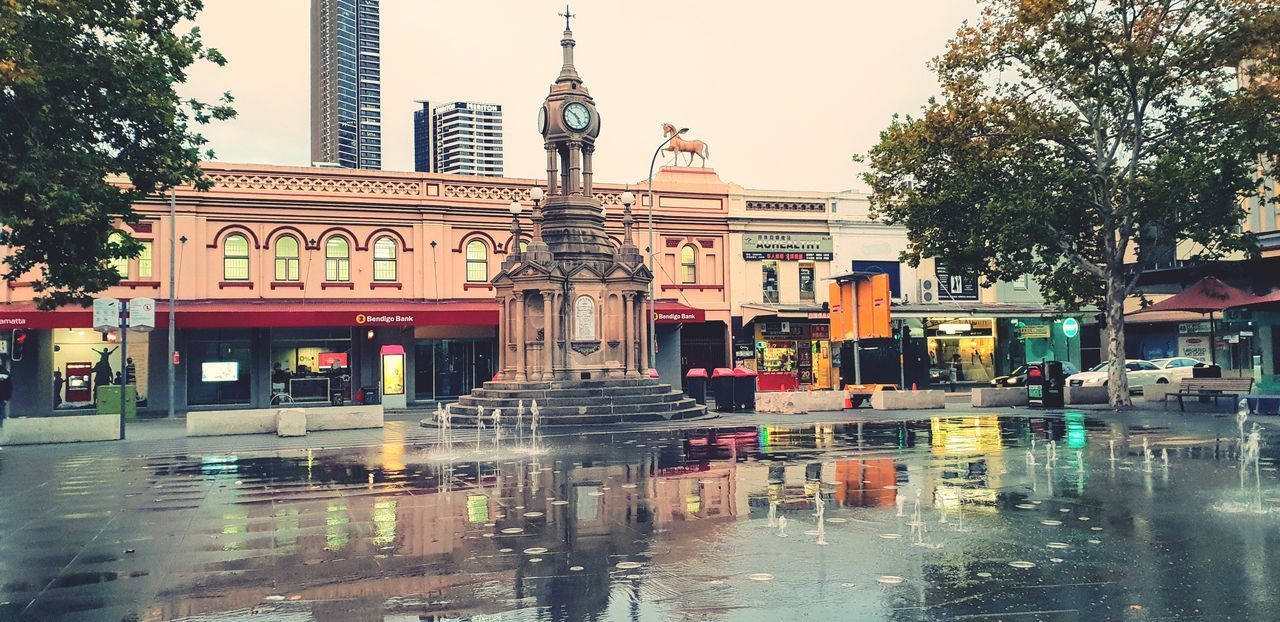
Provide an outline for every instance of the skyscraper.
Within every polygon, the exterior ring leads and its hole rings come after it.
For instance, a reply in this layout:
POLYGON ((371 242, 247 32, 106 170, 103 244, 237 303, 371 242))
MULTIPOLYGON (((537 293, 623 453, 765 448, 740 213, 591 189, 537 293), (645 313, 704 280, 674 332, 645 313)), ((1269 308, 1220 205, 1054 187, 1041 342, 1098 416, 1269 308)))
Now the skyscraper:
POLYGON ((433 104, 429 101, 418 100, 422 107, 414 112, 414 142, 415 172, 453 173, 486 176, 503 176, 503 164, 502 107, 497 104, 463 101, 433 104))
POLYGON ((377 170, 381 168, 380 60, 380 33, 379 0, 312 0, 311 41, 311 159, 313 163, 332 163, 342 167, 377 170))

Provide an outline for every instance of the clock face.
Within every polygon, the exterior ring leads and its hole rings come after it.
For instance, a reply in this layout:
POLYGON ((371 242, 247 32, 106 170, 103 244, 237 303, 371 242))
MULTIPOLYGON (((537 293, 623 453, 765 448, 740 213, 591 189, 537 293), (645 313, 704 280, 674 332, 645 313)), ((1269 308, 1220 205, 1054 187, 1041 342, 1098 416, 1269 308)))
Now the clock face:
POLYGON ((537 123, 537 129, 540 134, 545 134, 547 123, 547 111, 545 106, 539 109, 537 123))
POLYGON ((579 102, 572 102, 564 110, 564 121, 569 128, 576 131, 584 130, 589 124, 591 117, 591 113, 585 105, 579 102))

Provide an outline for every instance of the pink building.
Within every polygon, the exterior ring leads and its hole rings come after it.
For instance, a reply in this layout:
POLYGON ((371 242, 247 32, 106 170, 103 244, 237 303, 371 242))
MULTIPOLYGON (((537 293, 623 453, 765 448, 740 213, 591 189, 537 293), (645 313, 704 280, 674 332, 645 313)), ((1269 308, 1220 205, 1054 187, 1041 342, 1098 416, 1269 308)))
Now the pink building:
MULTIPOLYGON (((114 336, 92 332, 90 311, 76 307, 41 313, 34 308, 29 280, 9 284, 0 311, 0 326, 30 331, 25 357, 12 363, 16 389, 9 411, 18 416, 88 408, 96 386, 126 369, 147 411, 167 410, 167 323, 171 232, 175 241, 177 373, 174 399, 178 410, 267 406, 290 402, 327 401, 334 391, 349 400, 390 392, 386 404, 425 402, 464 395, 496 373, 497 311, 490 283, 512 242, 510 202, 525 203, 523 230, 529 232, 529 192, 537 180, 411 173, 210 163, 204 166, 215 187, 206 193, 182 188, 176 194, 176 221, 170 222, 167 196, 138 204, 140 222, 120 228, 146 245, 141 257, 118 265, 123 282, 101 295, 123 299, 146 296, 158 300, 157 330, 130 334, 127 353, 117 349, 114 336), (402 382, 384 386, 377 355, 398 348, 405 352, 402 382)), ((660 372, 671 381, 689 367, 723 366, 727 358, 731 298, 727 280, 728 186, 706 170, 668 168, 655 180, 656 302, 660 372)), ((595 184, 594 193, 605 204, 610 234, 621 243, 621 192, 636 192, 637 244, 646 247, 648 203, 641 184, 595 184)))

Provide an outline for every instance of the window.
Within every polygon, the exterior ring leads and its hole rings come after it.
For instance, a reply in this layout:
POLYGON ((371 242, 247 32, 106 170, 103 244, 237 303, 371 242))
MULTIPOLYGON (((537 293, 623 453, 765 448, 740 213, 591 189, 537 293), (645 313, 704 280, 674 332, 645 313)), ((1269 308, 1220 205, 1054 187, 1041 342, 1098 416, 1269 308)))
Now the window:
POLYGON ((224 280, 233 281, 244 281, 249 279, 249 251, 247 239, 244 235, 236 233, 226 237, 224 241, 224 280))
POLYGON ((375 241, 373 246, 374 264, 374 281, 389 282, 397 281, 397 247, 395 242, 391 237, 385 236, 375 241))
POLYGON ((326 244, 326 280, 332 282, 344 282, 349 281, 349 244, 346 239, 339 236, 334 236, 329 238, 326 244))
POLYGON ((776 261, 767 261, 762 263, 762 278, 764 302, 769 303, 779 303, 778 278, 778 265, 776 261))
POLYGON ((488 276, 487 249, 484 243, 479 240, 474 240, 466 246, 466 282, 488 282, 488 276))
POLYGON ((681 250, 681 273, 682 283, 687 284, 693 284, 697 282, 697 256, 696 249, 691 245, 685 245, 681 250))
POLYGON ((799 287, 801 300, 806 300, 811 301, 815 300, 815 268, 813 263, 802 263, 799 267, 799 287))
POLYGON ((291 235, 285 235, 276 240, 275 255, 275 281, 300 281, 299 244, 298 239, 291 235))
POLYGON ((1029 275, 1023 275, 1016 279, 1013 283, 1013 289, 1017 291, 1029 291, 1029 275))
MULTIPOLYGON (((129 258, 125 257, 117 257, 109 260, 110 267, 116 271, 122 279, 129 279, 129 258)), ((119 232, 114 232, 109 235, 108 242, 112 245, 123 245, 128 242, 124 234, 119 232)))
POLYGON ((153 277, 153 243, 150 241, 144 241, 138 258, 138 279, 149 279, 153 277))

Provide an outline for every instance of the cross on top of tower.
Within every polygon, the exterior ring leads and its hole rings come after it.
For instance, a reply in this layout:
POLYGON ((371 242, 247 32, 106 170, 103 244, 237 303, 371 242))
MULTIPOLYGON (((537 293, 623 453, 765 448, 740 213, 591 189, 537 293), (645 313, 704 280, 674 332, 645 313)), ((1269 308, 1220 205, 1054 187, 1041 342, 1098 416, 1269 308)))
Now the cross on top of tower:
POLYGON ((565 13, 560 13, 557 15, 564 17, 566 21, 566 26, 565 30, 568 31, 570 30, 570 19, 577 15, 570 12, 570 8, 568 4, 566 4, 565 13))

